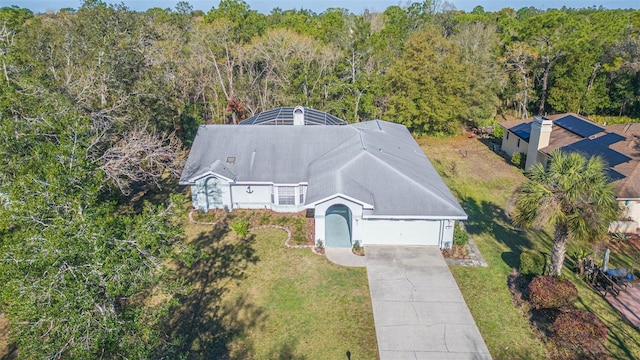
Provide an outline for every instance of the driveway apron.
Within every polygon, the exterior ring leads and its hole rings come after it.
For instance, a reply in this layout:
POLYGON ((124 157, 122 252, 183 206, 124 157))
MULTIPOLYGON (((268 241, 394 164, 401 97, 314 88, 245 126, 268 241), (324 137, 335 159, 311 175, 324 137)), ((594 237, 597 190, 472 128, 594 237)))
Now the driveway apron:
POLYGON ((422 246, 367 246, 365 257, 379 351, 381 360, 428 359, 491 359, 489 352, 453 277, 438 247, 422 246))

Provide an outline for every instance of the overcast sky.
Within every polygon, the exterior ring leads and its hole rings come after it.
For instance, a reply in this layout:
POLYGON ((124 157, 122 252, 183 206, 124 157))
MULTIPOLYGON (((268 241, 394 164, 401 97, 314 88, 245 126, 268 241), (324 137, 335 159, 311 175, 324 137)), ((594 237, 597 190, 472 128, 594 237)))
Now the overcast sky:
MULTIPOLYGON (((488 11, 495 11, 507 7, 518 9, 531 6, 541 9, 566 7, 579 8, 601 6, 607 9, 624 8, 640 9, 640 0, 495 0, 449 0, 458 10, 471 11, 475 6, 480 5, 488 11)), ((313 1, 297 0, 245 0, 253 10, 265 13, 269 13, 273 8, 278 7, 284 10, 305 8, 319 13, 331 7, 339 7, 346 8, 356 14, 362 13, 364 9, 376 11, 382 11, 391 5, 403 5, 418 1, 394 0, 317 0, 313 1)), ((0 0, 0 6, 8 6, 15 5, 28 8, 35 12, 45 12, 49 10, 58 10, 62 8, 77 8, 84 2, 80 0, 0 0)), ((106 0, 107 3, 123 3, 132 10, 143 11, 151 7, 173 8, 178 0, 106 0)), ((189 3, 196 9, 207 11, 219 4, 219 0, 190 0, 189 3)))

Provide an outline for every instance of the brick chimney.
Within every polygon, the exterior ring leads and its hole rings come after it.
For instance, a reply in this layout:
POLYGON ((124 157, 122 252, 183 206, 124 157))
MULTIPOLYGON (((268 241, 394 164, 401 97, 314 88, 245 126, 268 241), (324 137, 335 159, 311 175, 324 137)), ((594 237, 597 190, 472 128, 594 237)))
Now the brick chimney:
POLYGON ((543 117, 535 116, 531 125, 531 129, 527 152, 527 157, 525 167, 527 170, 537 163, 541 162, 538 157, 539 155, 538 150, 549 145, 552 128, 552 121, 543 117))

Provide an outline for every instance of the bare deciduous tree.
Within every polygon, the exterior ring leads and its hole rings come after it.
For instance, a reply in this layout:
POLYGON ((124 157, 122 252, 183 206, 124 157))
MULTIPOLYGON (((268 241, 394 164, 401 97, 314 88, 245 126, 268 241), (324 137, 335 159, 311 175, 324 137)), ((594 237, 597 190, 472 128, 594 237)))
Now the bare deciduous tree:
POLYGON ((309 107, 309 101, 315 96, 322 97, 323 88, 322 83, 324 78, 335 65, 337 61, 337 50, 329 45, 324 45, 309 36, 302 35, 288 29, 274 29, 267 32, 264 36, 254 39, 247 49, 243 60, 247 62, 245 68, 253 79, 250 83, 260 85, 255 87, 259 92, 257 102, 264 110, 282 104, 300 103, 309 107))
POLYGON ((161 178, 166 175, 179 176, 184 163, 184 151, 179 140, 174 134, 162 135, 151 132, 144 128, 140 128, 129 131, 115 140, 112 146, 97 160, 103 164, 99 167, 104 171, 108 180, 116 186, 124 195, 130 195, 132 184, 144 182, 152 182, 159 187, 161 178))
POLYGON ((518 111, 520 114, 522 119, 528 117, 528 113, 527 108, 529 100, 530 82, 530 63, 532 60, 537 58, 537 53, 524 43, 516 42, 512 46, 508 46, 504 57, 498 60, 507 68, 505 69, 510 72, 518 73, 518 85, 521 90, 516 96, 516 100, 518 103, 518 111))
POLYGON ((15 32, 11 30, 7 27, 5 22, 0 29, 0 57, 2 61, 2 68, 4 75, 5 80, 8 82, 9 80, 5 58, 8 48, 13 45, 14 38, 15 32))

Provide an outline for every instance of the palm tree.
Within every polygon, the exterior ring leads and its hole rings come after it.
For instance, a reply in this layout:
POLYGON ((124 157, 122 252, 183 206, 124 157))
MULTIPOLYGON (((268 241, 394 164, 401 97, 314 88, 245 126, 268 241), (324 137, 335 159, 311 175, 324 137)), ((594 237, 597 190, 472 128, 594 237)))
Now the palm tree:
POLYGON ((614 189, 609 182, 604 170, 604 164, 601 158, 597 157, 586 158, 578 153, 566 153, 555 150, 551 155, 547 169, 539 163, 526 173, 527 179, 519 188, 515 196, 515 209, 512 219, 516 226, 541 228, 550 224, 554 229, 554 239, 549 275, 560 275, 565 257, 566 245, 570 238, 580 240, 592 240, 606 231, 610 222, 616 219, 619 211, 615 197, 614 189))

